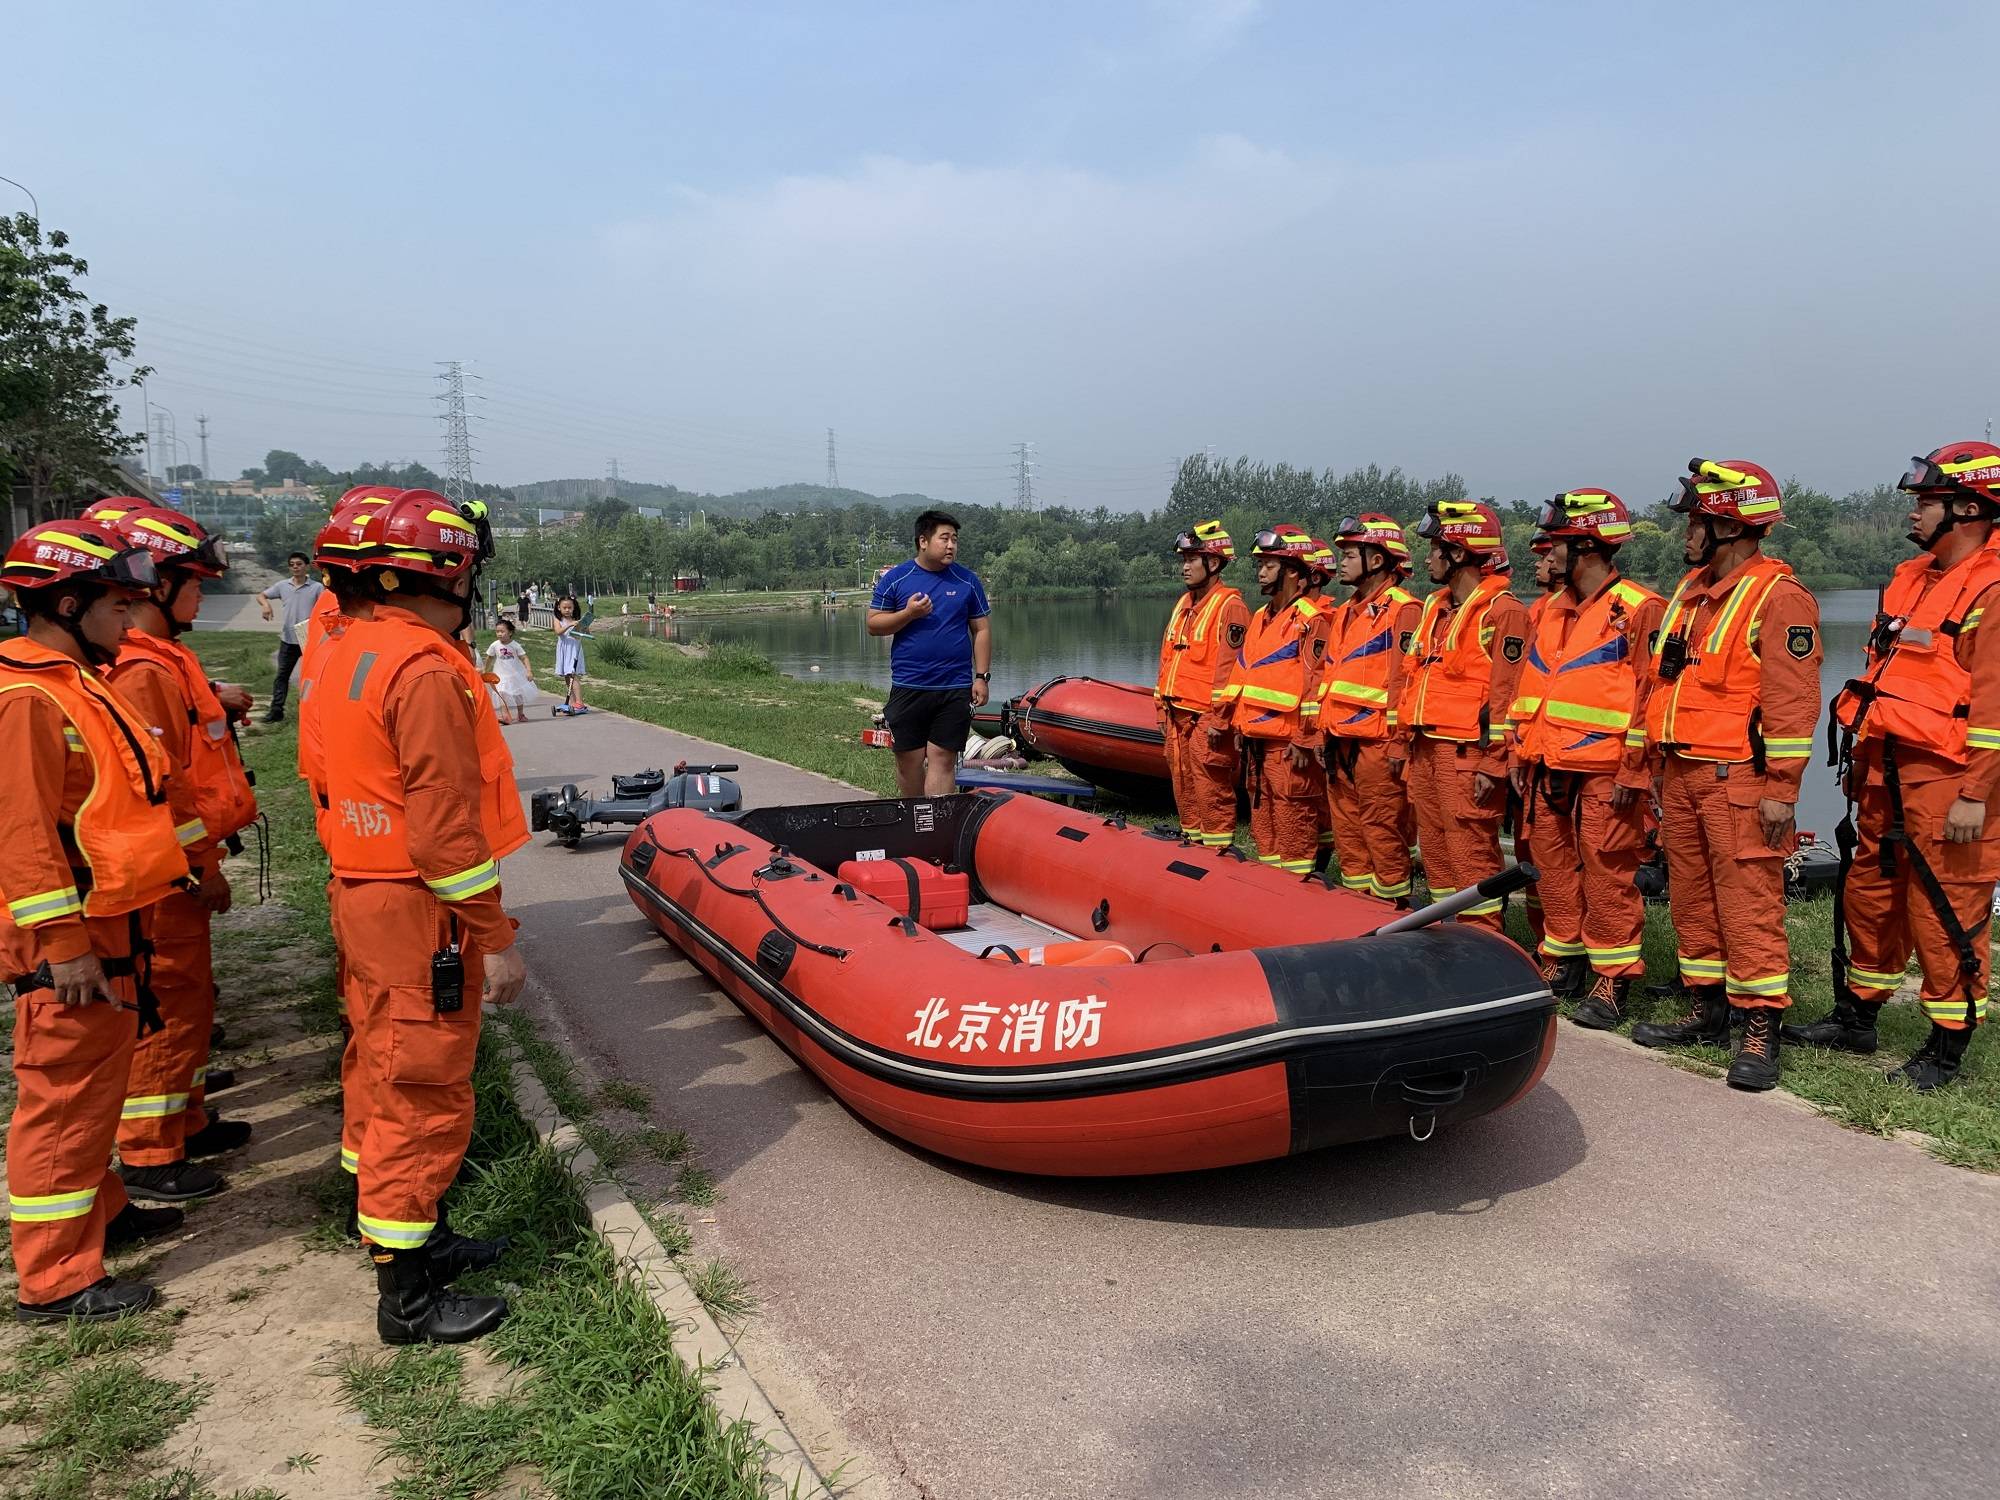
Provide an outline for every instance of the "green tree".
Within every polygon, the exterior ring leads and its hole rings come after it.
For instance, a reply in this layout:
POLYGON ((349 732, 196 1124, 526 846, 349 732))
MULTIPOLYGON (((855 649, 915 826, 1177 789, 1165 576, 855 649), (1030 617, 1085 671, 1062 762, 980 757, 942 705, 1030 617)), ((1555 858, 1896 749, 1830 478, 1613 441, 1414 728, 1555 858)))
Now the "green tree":
POLYGON ((133 450, 138 437, 121 430, 115 392, 152 372, 139 366, 123 377, 113 370, 113 361, 129 361, 135 348, 136 318, 112 316, 106 304, 93 302, 77 285, 88 272, 87 262, 68 251, 69 237, 57 229, 44 234, 36 217, 26 213, 0 219, 0 468, 26 481, 34 517, 48 518, 68 490, 108 478, 117 458, 133 450))

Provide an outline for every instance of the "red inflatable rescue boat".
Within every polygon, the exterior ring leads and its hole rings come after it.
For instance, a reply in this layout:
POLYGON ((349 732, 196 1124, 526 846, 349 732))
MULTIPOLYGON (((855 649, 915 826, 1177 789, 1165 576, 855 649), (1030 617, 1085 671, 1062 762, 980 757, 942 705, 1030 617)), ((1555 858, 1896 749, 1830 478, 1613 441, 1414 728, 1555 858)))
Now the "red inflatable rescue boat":
POLYGON ((1370 936, 1395 913, 1386 905, 1252 862, 1025 796, 982 791, 939 798, 768 808, 730 815, 671 809, 646 820, 627 843, 620 870, 637 908, 857 1113, 900 1138, 958 1160, 1014 1171, 1066 1175, 1143 1174, 1232 1165, 1405 1131, 1419 1138, 1513 1103, 1539 1080, 1554 1047, 1555 1003, 1528 957, 1506 940, 1454 923, 1370 936), (952 925, 935 931, 907 913, 952 925))
POLYGON ((1058 676, 1027 691, 1011 703, 1012 730, 1030 748, 1061 763, 1074 774, 1113 791, 1150 799, 1167 790, 1170 774, 1152 688, 1136 684, 1073 676, 1058 676))

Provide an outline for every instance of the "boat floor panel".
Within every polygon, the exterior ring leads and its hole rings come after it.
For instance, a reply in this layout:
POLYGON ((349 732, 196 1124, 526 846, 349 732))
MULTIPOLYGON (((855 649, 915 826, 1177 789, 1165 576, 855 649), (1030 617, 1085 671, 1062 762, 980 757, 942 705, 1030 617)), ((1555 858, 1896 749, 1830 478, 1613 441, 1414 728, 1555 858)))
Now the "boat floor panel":
POLYGON ((958 947, 975 955, 988 946, 998 943, 1017 949, 1075 940, 1073 935, 992 903, 974 903, 968 909, 968 923, 964 928, 940 931, 936 935, 958 947))

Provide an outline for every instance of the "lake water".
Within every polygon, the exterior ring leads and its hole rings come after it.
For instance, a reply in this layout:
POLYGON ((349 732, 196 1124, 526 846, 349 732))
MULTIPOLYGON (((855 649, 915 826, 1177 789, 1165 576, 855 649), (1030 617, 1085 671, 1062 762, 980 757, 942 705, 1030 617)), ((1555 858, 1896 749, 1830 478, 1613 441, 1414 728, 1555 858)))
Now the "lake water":
MULTIPOLYGON (((994 602, 993 697, 1008 698, 1059 672, 1151 684, 1156 671, 1159 643, 1170 600, 1116 598, 994 602)), ((862 608, 729 614, 673 622, 675 638, 739 642, 762 652, 782 673, 811 676, 868 683, 886 691, 889 684, 889 640, 867 636, 862 608)), ((1844 590, 1821 595, 1826 660, 1822 696, 1828 696, 1859 666, 1861 647, 1877 604, 1874 590, 1844 590)), ((1800 824, 1829 840, 1842 808, 1832 772, 1816 748, 1801 798, 1800 824)))

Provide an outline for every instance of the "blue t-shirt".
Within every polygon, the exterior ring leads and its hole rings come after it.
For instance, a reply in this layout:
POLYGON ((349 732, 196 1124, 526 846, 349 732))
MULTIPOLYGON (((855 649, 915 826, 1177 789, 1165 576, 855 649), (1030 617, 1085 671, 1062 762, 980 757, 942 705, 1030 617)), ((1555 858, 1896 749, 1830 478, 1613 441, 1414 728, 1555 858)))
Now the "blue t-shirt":
POLYGON ((969 621, 989 615, 990 605, 979 578, 970 570, 954 563, 940 573, 926 570, 913 559, 888 570, 875 584, 870 608, 886 611, 901 611, 917 593, 929 595, 932 613, 905 625, 892 638, 892 685, 931 690, 970 688, 974 679, 969 621))

